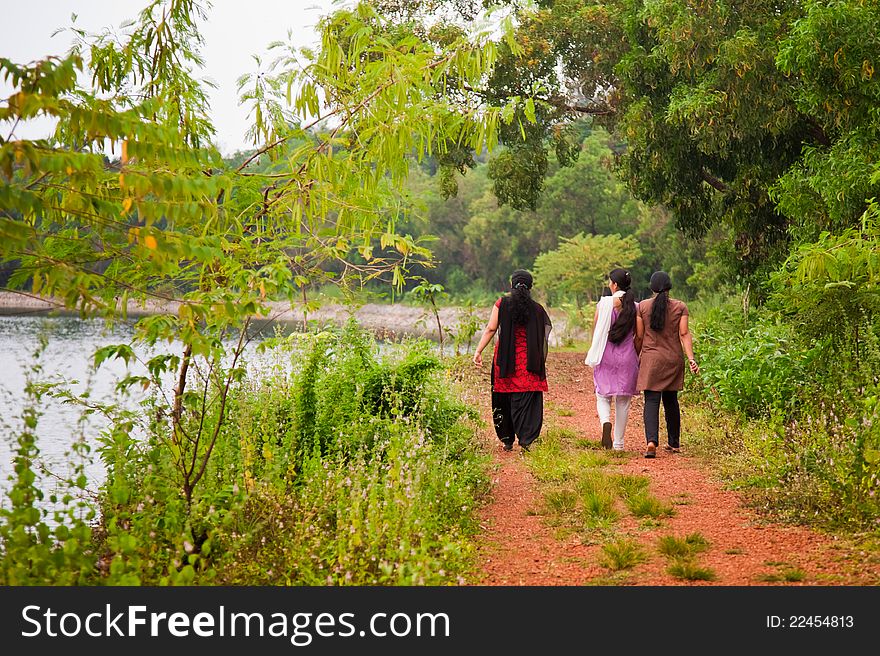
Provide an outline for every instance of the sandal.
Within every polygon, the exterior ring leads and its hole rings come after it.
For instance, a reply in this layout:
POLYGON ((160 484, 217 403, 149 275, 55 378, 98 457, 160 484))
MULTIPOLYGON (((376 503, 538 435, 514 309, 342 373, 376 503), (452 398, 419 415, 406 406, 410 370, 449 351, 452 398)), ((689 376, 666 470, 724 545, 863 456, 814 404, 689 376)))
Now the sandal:
POLYGON ((612 440, 612 424, 609 422, 603 422, 601 443, 604 449, 608 449, 612 448, 613 441, 612 440))
POLYGON ((680 453, 680 448, 678 447, 673 447, 668 444, 664 446, 664 450, 675 454, 680 453))
POLYGON ((645 458, 656 458, 656 445, 652 442, 648 443, 646 451, 644 455, 645 458))

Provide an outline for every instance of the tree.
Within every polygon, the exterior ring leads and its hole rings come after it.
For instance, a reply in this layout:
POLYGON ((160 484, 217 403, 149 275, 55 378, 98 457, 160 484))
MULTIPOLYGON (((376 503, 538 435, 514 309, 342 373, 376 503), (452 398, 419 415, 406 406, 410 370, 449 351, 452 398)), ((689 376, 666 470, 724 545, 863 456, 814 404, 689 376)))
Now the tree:
POLYGON ((553 301, 572 300, 579 306, 584 301, 591 302, 600 296, 605 281, 610 271, 617 267, 628 268, 642 254, 633 236, 622 237, 618 235, 589 235, 579 234, 571 238, 563 240, 558 249, 538 255, 534 266, 536 285, 545 290, 553 301))
POLYGON ((880 83, 875 73, 880 32, 880 6, 863 0, 820 1, 772 0, 560 0, 525 3, 509 0, 517 19, 516 38, 523 46, 517 57, 501 53, 498 68, 482 92, 495 99, 530 96, 537 122, 527 130, 521 149, 511 148, 496 168, 496 192, 501 203, 532 207, 543 186, 541 155, 566 123, 578 117, 591 116, 626 144, 618 159, 618 173, 638 199, 670 209, 677 226, 690 236, 701 236, 716 225, 731 235, 731 263, 740 279, 763 280, 786 256, 790 239, 815 239, 823 229, 838 230, 854 227, 878 188, 870 179, 878 158, 877 111, 880 83))
MULTIPOLYGON (((594 235, 617 233, 623 235, 634 233, 639 223, 639 206, 613 172, 614 152, 610 147, 611 139, 603 129, 596 129, 583 143, 577 159, 570 167, 559 166, 546 181, 537 212, 547 235, 570 236, 583 232, 594 235)), ((542 248, 552 248, 556 244, 542 244, 542 248)))
MULTIPOLYGON (((400 201, 396 192, 408 173, 408 154, 421 157, 457 144, 477 151, 492 146, 501 111, 462 89, 479 84, 494 61, 496 49, 486 35, 466 35, 441 50, 407 33, 390 40, 384 21, 366 2, 322 20, 320 51, 285 51, 262 87, 245 95, 253 105, 253 136, 262 144, 235 169, 227 169, 211 143, 204 91, 191 72, 200 61, 197 22, 205 12, 194 0, 154 0, 121 35, 92 37, 81 33, 82 43, 69 56, 22 65, 0 58, 0 73, 16 90, 0 108, 0 122, 13 126, 8 138, 0 139, 0 263, 20 262, 9 284, 25 293, 48 295, 66 308, 113 321, 126 318, 128 300, 165 302, 166 311, 136 321, 135 342, 152 346, 180 343, 156 354, 120 384, 156 389, 159 400, 148 429, 172 454, 174 478, 189 509, 224 422, 229 389, 243 373, 239 362, 253 322, 270 319, 270 299, 296 300, 298 291, 315 279, 327 277, 326 263, 341 262, 340 281, 383 277, 400 287, 410 263, 429 256, 427 250, 394 229, 400 201), (57 130, 48 140, 15 139, 17 123, 43 114, 57 118, 57 130), (161 378, 173 372, 175 388, 165 397, 161 378), (119 159, 109 160, 103 153, 108 144, 119 159), (261 159, 277 163, 272 169, 259 165, 261 159), (82 72, 95 86, 80 85, 82 72)), ((137 359, 131 344, 109 345, 95 353, 96 366, 108 358, 137 359)), ((136 490, 115 490, 116 499, 129 498, 136 490)))
POLYGON ((854 0, 829 3, 812 0, 804 3, 804 15, 795 22, 779 47, 777 66, 784 74, 798 82, 794 97, 795 106, 810 122, 818 141, 805 148, 799 162, 783 175, 770 190, 781 211, 795 223, 797 238, 814 241, 824 229, 836 232, 857 228, 868 201, 880 193, 880 114, 880 74, 874 72, 880 65, 880 5, 854 0))

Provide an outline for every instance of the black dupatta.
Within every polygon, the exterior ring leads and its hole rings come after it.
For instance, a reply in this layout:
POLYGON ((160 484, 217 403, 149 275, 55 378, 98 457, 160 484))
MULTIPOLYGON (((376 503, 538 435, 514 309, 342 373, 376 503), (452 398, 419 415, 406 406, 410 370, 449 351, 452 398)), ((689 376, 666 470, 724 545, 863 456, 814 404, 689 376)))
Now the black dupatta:
MULTIPOLYGON (((531 300, 533 310, 526 324, 527 360, 527 371, 538 374, 542 380, 546 378, 546 360, 548 352, 548 340, 552 325, 549 317, 541 304, 531 300)), ((503 296, 499 308, 499 340, 497 360, 500 378, 505 378, 513 376, 515 372, 516 345, 515 340, 515 327, 510 306, 510 300, 509 296, 503 296)))

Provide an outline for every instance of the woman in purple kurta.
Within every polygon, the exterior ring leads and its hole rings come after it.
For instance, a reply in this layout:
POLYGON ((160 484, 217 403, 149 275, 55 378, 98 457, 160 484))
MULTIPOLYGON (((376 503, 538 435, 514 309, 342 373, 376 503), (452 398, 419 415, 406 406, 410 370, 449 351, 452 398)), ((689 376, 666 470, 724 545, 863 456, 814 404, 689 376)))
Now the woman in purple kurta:
MULTIPOLYGON (((609 274, 609 287, 613 297, 609 329, 601 359, 595 366, 593 371, 599 418, 602 426, 602 443, 604 448, 624 449, 624 434, 632 397, 637 393, 637 383, 639 368, 639 360, 634 343, 636 306, 631 289, 631 277, 628 271, 616 269, 609 274), (615 422, 611 422, 611 410, 612 400, 615 407, 615 422)), ((598 308, 594 325, 599 325, 600 313, 598 308)), ((594 339, 602 337, 594 335, 594 339)))

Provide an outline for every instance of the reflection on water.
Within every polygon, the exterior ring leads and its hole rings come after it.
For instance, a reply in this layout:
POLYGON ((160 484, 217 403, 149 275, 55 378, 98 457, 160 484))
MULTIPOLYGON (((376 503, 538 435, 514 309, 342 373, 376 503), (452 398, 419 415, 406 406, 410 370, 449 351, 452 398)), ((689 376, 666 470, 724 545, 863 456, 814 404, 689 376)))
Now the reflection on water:
MULTIPOLYGON (((90 401, 97 403, 121 402, 127 407, 135 407, 140 398, 134 390, 131 398, 123 399, 115 392, 116 383, 128 373, 122 360, 107 360, 97 372, 90 371, 94 353, 99 348, 108 344, 129 342, 133 332, 131 326, 121 323, 109 330, 101 320, 83 320, 73 316, 40 316, 32 314, 20 316, 0 316, 0 446, 0 491, 9 488, 8 476, 13 472, 12 455, 15 449, 15 441, 23 426, 22 413, 24 408, 26 380, 29 370, 41 382, 65 381, 75 394, 89 393, 90 401), (41 334, 47 338, 46 346, 37 360, 34 355, 39 349, 41 334)), ((96 438, 106 425, 106 420, 96 413, 84 418, 81 409, 53 398, 44 397, 39 405, 40 416, 37 431, 41 462, 52 474, 63 477, 69 473, 66 454, 76 440, 83 439, 94 448, 97 444, 96 438)), ((95 490, 105 476, 97 453, 94 457, 86 472, 90 489, 95 490)), ((270 337, 276 329, 269 326, 249 344, 246 350, 248 359, 256 361, 255 346, 267 333, 270 337)), ((48 495, 56 489, 55 476, 47 476, 40 485, 48 495)), ((143 367, 134 364, 131 373, 144 374, 143 367)), ((179 351, 183 350, 172 345, 164 350, 179 351)), ((279 328, 284 332, 290 332, 290 326, 279 328)))
MULTIPOLYGON (((15 447, 15 438, 21 431, 23 424, 21 416, 25 401, 25 388, 28 371, 38 365, 41 369, 32 373, 39 381, 53 381, 60 378, 76 382, 69 385, 72 391, 83 394, 88 388, 94 401, 107 402, 114 400, 114 383, 126 371, 122 362, 109 362, 99 375, 90 376, 89 367, 95 350, 104 344, 128 341, 132 335, 129 327, 122 324, 110 331, 100 321, 84 321, 74 317, 0 316, 0 428, 5 439, 0 442, 0 487, 6 489, 8 476, 12 473, 11 454, 15 447), (39 359, 35 359, 42 334, 49 340, 39 359)), ((52 472, 61 476, 67 474, 65 453, 79 436, 97 435, 103 424, 94 416, 80 424, 80 410, 45 397, 38 407, 40 414, 37 433, 43 464, 52 472)), ((85 471, 93 489, 103 476, 100 464, 95 462, 85 471)), ((51 479, 48 486, 43 486, 45 491, 52 490, 51 479)))
MULTIPOLYGON (((146 375, 145 367, 135 363, 129 371, 122 360, 107 360, 97 372, 90 371, 94 353, 100 347, 116 343, 128 343, 134 334, 130 325, 121 322, 109 330, 101 320, 82 320, 74 316, 29 315, 0 315, 0 502, 9 486, 8 478, 13 471, 12 455, 15 449, 15 441, 23 426, 22 413, 26 399, 25 388, 29 370, 39 382, 65 382, 72 392, 79 395, 88 392, 91 403, 118 403, 130 408, 136 408, 144 393, 138 386, 131 388, 131 397, 123 398, 115 390, 117 382, 127 374, 146 375), (41 334, 48 342, 37 360, 34 355, 39 349, 41 334)), ((93 448, 92 461, 85 466, 89 490, 96 491, 104 476, 103 467, 95 450, 98 437, 108 421, 97 413, 84 417, 81 408, 44 396, 38 407, 40 414, 37 432, 40 461, 51 474, 41 478, 40 486, 47 495, 60 490, 56 477, 64 478, 70 473, 67 454, 75 441, 82 439, 93 448)), ((271 370, 283 365, 277 353, 257 353, 256 347, 264 338, 279 334, 289 334, 298 327, 291 324, 263 323, 256 326, 262 333, 254 335, 246 347, 244 357, 249 370, 271 370)), ((182 353, 182 346, 172 344, 162 346, 161 352, 182 353)), ((171 393, 175 377, 170 372, 164 385, 166 395, 171 393)), ((379 345, 379 351, 384 354, 395 348, 392 343, 379 345)), ((148 359, 151 354, 140 348, 137 353, 142 360, 148 359)), ((446 350, 451 354, 452 350, 447 343, 446 350)))

